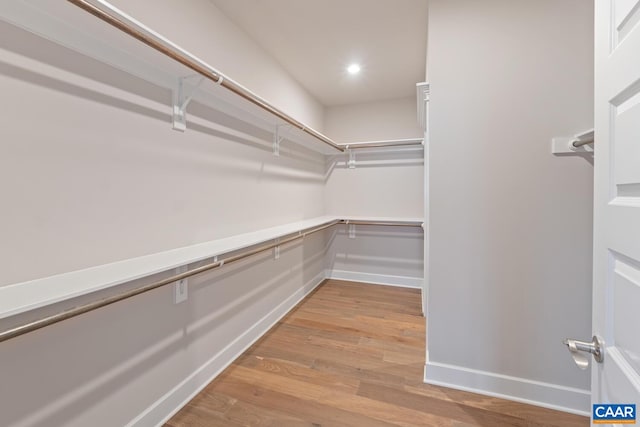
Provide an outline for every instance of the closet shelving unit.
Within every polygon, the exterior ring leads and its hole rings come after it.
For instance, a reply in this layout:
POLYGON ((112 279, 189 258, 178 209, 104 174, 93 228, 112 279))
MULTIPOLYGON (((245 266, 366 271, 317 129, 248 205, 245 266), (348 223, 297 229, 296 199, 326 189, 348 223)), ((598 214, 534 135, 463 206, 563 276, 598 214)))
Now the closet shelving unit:
POLYGON ((379 148, 408 147, 423 146, 424 142, 423 138, 411 138, 409 139, 383 140, 373 141, 360 142, 356 142, 345 144, 340 144, 338 145, 346 150, 370 149, 379 148))
MULTIPOLYGON (((104 0, 41 0, 37 1, 14 0, 0 3, 0 19, 159 86, 173 91, 173 128, 186 130, 186 107, 192 99, 265 130, 273 133, 274 154, 278 152, 282 129, 286 129, 287 140, 326 155, 361 149, 423 145, 422 139, 378 141, 338 144, 319 132, 295 119, 201 60, 117 9, 104 0)), ((0 342, 4 341, 206 271, 213 270, 265 251, 303 239, 308 235, 339 225, 423 227, 423 220, 418 218, 375 218, 324 216, 154 254, 26 282, 0 287, 0 321, 11 319, 60 303, 135 281, 145 282, 119 293, 51 313, 48 309, 43 316, 27 316, 28 320, 6 323, 0 330, 0 342)))
POLYGON ((424 138, 410 138, 408 139, 382 140, 361 142, 355 142, 344 144, 339 144, 348 154, 347 166, 353 170, 356 166, 356 151, 362 151, 369 152, 384 149, 382 150, 401 148, 410 150, 415 148, 424 149, 424 138))

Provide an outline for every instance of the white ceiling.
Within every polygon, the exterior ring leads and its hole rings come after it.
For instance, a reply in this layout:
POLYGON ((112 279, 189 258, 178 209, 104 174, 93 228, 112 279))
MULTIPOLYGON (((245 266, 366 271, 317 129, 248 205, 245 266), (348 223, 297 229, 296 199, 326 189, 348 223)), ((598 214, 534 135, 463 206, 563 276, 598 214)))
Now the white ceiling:
POLYGON ((233 21, 242 28, 272 56, 319 101, 326 106, 347 104, 414 96, 416 83, 424 80, 425 76, 427 25, 427 0, 210 0, 233 21), (356 76, 349 75, 345 68, 352 62, 358 62, 363 70, 356 76))

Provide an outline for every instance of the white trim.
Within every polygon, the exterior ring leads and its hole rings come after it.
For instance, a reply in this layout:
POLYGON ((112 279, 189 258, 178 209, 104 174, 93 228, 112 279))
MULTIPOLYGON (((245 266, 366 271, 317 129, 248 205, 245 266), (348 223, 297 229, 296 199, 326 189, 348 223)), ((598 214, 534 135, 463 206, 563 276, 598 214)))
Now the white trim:
POLYGON ((216 377, 291 310, 304 298, 325 280, 325 272, 323 271, 271 311, 222 350, 215 355, 199 368, 127 424, 128 427, 141 426, 161 426, 190 401, 216 377))
POLYGON ((590 416, 590 391, 576 388, 562 386, 550 383, 529 380, 524 378, 510 376, 434 362, 427 362, 425 368, 424 383, 447 387, 514 401, 585 416, 590 416))
POLYGON ((391 286, 422 289, 424 279, 416 277, 385 275, 360 272, 356 272, 341 270, 326 269, 326 277, 330 279, 343 280, 368 283, 369 284, 374 284, 391 286))

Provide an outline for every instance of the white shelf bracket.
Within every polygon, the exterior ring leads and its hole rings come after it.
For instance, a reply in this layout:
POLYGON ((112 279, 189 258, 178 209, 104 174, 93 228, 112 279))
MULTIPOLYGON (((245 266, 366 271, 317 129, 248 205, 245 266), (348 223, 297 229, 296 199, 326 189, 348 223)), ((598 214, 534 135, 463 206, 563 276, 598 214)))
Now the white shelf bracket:
POLYGON ((276 124, 273 136, 273 153, 276 157, 280 155, 280 143, 281 143, 283 139, 284 138, 280 136, 280 131, 281 125, 277 124, 276 124))
POLYGON ((551 150, 552 153, 558 155, 564 155, 568 154, 593 156, 594 152, 594 131, 592 129, 575 135, 571 137, 557 137, 552 139, 551 150))
POLYGON ((348 160, 347 164, 349 169, 355 169, 356 165, 356 161, 355 154, 354 150, 350 149, 348 145, 347 144, 346 149, 346 150, 348 154, 348 160))
MULTIPOLYGON (((188 298, 188 278, 183 279, 179 280, 174 283, 174 304, 178 304, 187 300, 188 298)), ((176 274, 181 274, 187 272, 188 268, 186 264, 175 269, 176 274)))
POLYGON ((192 76, 182 77, 178 79, 177 87, 173 90, 172 113, 172 129, 184 132, 186 129, 186 109, 199 87, 204 80, 204 76, 193 75, 192 76), (187 84, 189 80, 193 80, 197 78, 195 84, 191 85, 187 84))
MULTIPOLYGON (((280 245, 278 245, 274 247, 274 253, 273 251, 274 256, 274 260, 278 260, 280 257, 280 245)), ((279 243, 280 242, 280 238, 276 238, 275 241, 275 243, 279 243)))
POLYGON ((291 125, 284 123, 286 124, 276 124, 273 139, 273 153, 276 157, 280 155, 280 145, 284 138, 282 134, 282 129, 286 129, 287 131, 291 129, 291 125))
POLYGON ((354 224, 348 224, 348 235, 349 239, 355 239, 356 237, 356 225, 354 224))

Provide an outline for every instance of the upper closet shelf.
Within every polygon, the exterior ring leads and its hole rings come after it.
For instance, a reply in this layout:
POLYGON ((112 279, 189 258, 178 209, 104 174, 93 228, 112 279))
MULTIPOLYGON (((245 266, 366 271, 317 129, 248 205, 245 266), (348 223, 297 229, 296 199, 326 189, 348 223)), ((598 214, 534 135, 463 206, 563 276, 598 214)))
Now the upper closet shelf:
POLYGON ((274 153, 278 153, 279 143, 286 134, 286 139, 323 154, 331 154, 345 150, 326 136, 295 119, 190 53, 103 0, 41 0, 37 1, 14 0, 0 2, 0 19, 20 27, 47 39, 157 85, 173 91, 173 128, 179 130, 186 130, 186 108, 192 99, 272 133, 274 153))
POLYGON ((345 150, 362 149, 383 148, 394 147, 424 146, 424 138, 410 138, 408 139, 380 140, 375 141, 357 142, 341 144, 339 145, 345 149, 345 150))

